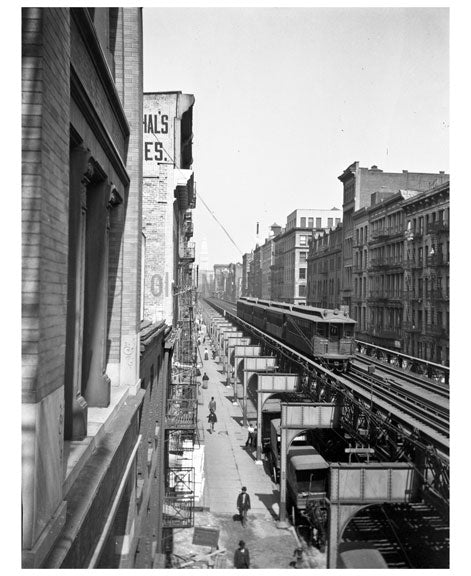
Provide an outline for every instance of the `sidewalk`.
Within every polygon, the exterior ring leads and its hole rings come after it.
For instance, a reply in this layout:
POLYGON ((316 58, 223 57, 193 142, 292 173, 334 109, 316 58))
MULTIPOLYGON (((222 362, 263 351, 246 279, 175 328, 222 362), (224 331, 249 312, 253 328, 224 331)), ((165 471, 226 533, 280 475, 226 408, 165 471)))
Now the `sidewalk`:
MULTIPOLYGON (((203 361, 202 376, 205 371, 209 377, 208 388, 200 391, 198 411, 199 430, 204 432, 204 438, 199 438, 204 445, 204 485, 202 497, 196 503, 195 526, 214 527, 220 529, 219 548, 226 548, 226 568, 232 568, 233 555, 240 539, 245 541, 251 555, 251 568, 289 568, 297 542, 292 528, 287 525, 281 526, 278 521, 278 489, 264 469, 263 464, 256 464, 254 451, 246 450, 247 429, 242 427, 242 406, 233 403, 233 387, 225 385, 225 376, 222 372, 222 365, 211 360, 203 361), (237 517, 236 500, 242 486, 246 486, 251 499, 251 506, 246 527, 242 527, 237 517), (217 423, 213 434, 207 421, 208 405, 212 396, 216 402, 217 423)), ((174 530, 174 553, 180 556, 187 557, 194 553, 198 554, 210 552, 208 548, 191 545, 193 529, 174 530)), ((203 358, 205 345, 201 345, 200 351, 203 358)))

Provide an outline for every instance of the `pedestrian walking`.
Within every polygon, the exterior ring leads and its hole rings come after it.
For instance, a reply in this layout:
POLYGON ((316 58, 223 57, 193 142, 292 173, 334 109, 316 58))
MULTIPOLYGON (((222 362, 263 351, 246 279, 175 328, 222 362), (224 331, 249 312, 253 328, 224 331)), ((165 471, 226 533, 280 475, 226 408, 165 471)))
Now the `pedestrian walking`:
POLYGON ((204 360, 209 360, 209 354, 208 349, 209 348, 205 347, 204 354, 204 360))
POLYGON ((252 423, 249 423, 248 426, 248 436, 245 445, 246 447, 250 446, 250 448, 253 444, 253 436, 255 429, 252 423))
POLYGON ((211 433, 214 432, 214 425, 217 421, 217 417, 215 411, 211 410, 208 416, 208 421, 210 425, 210 431, 211 433))
POLYGON ((247 489, 244 485, 241 490, 241 492, 238 496, 237 501, 237 506, 242 526, 246 526, 247 516, 247 512, 251 507, 249 494, 247 493, 247 489))
POLYGON ((209 378, 205 371, 202 378, 202 386, 205 390, 206 389, 208 388, 208 384, 209 378))
POLYGON ((239 543, 239 548, 235 551, 234 558, 234 567, 237 569, 250 569, 250 559, 249 552, 245 545, 245 543, 242 539, 239 543))
POLYGON ((211 397, 211 399, 208 405, 208 408, 211 412, 211 410, 215 412, 216 410, 216 400, 215 402, 214 397, 211 397))
POLYGON ((253 448, 256 448, 257 444, 257 436, 258 432, 257 425, 254 425, 254 431, 252 437, 252 444, 251 444, 253 448))

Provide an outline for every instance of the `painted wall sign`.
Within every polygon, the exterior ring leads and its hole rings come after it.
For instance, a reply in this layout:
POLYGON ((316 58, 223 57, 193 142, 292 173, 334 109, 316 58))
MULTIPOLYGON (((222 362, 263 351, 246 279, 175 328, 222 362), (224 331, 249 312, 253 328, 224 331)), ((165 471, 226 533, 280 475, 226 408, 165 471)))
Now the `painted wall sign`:
POLYGON ((143 177, 155 177, 160 175, 159 168, 160 164, 173 164, 174 159, 175 135, 174 127, 176 112, 176 94, 169 94, 148 93, 144 94, 143 113, 143 177))

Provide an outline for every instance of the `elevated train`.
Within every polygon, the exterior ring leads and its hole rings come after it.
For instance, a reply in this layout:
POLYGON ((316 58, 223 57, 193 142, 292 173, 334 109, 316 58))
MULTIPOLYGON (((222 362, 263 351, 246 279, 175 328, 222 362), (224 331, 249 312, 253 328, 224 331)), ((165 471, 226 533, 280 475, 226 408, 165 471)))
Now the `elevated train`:
POLYGON ((237 302, 237 313, 240 318, 272 336, 280 339, 321 364, 332 370, 345 371, 355 351, 355 329, 356 321, 340 310, 331 310, 302 305, 270 301, 247 297, 242 297, 237 302))

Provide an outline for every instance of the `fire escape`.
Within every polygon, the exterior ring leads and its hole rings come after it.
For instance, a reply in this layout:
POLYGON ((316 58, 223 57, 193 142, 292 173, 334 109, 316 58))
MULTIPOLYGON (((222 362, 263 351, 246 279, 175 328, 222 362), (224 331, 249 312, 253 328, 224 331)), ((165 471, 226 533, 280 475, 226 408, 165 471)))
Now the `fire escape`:
MULTIPOLYGON (((196 327, 194 320, 194 313, 196 306, 196 289, 193 284, 192 267, 195 256, 193 243, 187 243, 193 232, 193 226, 190 212, 185 213, 183 225, 183 236, 179 252, 178 282, 175 291, 177 314, 177 335, 174 350, 172 376, 167 399, 165 427, 167 432, 168 450, 168 459, 163 516, 163 528, 188 528, 194 525, 195 488, 195 469, 193 465, 193 453, 196 443, 199 443, 197 431, 198 385, 196 375, 197 366, 196 327)), ((190 208, 195 207, 190 203, 190 208)))
POLYGON ((433 348, 433 354, 435 354, 435 347, 439 345, 440 341, 448 338, 448 332, 443 323, 443 312, 446 308, 449 298, 448 293, 442 282, 445 278, 443 274, 449 268, 449 256, 444 254, 441 249, 440 241, 444 235, 448 235, 449 231, 447 221, 436 221, 428 224, 427 233, 430 237, 432 247, 429 253, 426 257, 426 276, 428 280, 428 288, 426 292, 426 299, 427 303, 430 307, 430 317, 431 321, 424 326, 423 335, 424 340, 429 341, 433 348))

